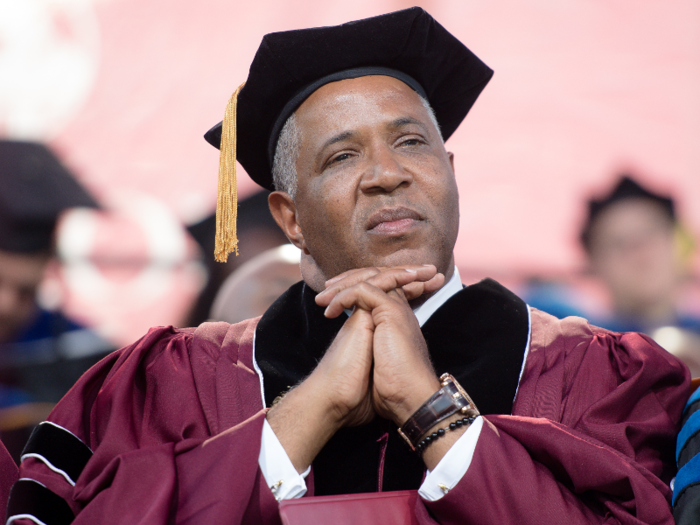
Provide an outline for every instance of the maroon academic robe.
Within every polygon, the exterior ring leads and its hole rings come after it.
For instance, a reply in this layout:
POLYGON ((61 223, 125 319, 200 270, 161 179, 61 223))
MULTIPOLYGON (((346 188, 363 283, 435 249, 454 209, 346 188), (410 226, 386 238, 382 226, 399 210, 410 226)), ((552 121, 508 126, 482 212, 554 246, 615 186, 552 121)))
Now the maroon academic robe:
POLYGON ((0 508, 5 509, 10 491, 12 486, 18 478, 18 470, 17 466, 2 442, 0 442, 0 508))
MULTIPOLYGON (((689 391, 688 369, 642 334, 616 334, 591 326, 579 318, 557 319, 532 309, 531 343, 512 415, 486 416, 470 468, 455 488, 437 502, 419 501, 416 511, 421 523, 462 524, 555 524, 624 523, 673 524, 668 483, 674 474, 673 456, 659 451, 673 451, 678 422, 689 391)), ((206 324, 197 329, 155 328, 135 344, 111 355, 86 374, 59 404, 48 419, 76 440, 70 447, 88 446, 81 465, 65 465, 65 471, 76 472, 75 484, 34 456, 23 460, 20 477, 34 479, 65 500, 75 514, 75 524, 196 524, 279 523, 277 505, 257 465, 264 414, 260 383, 251 361, 256 319, 230 326, 223 323, 206 324)), ((30 520, 20 519, 14 522, 31 525, 30 520)), ((54 461, 66 461, 60 453, 54 461)))

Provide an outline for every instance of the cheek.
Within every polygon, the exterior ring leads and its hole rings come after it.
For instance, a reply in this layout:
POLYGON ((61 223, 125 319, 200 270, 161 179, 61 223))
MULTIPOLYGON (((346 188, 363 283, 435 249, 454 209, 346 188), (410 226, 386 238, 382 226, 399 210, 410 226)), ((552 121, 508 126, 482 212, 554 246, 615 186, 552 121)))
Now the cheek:
POLYGON ((312 204, 303 204, 299 207, 307 211, 299 216, 302 231, 307 243, 312 246, 314 245, 329 244, 329 241, 338 242, 347 228, 349 217, 346 210, 344 209, 342 200, 331 195, 326 194, 322 200, 317 200, 312 204))
POLYGON ((445 227, 449 227, 453 226, 458 229, 459 221, 459 196, 455 180, 451 177, 448 181, 442 178, 428 188, 426 194, 434 209, 438 211, 437 216, 445 223, 445 227))

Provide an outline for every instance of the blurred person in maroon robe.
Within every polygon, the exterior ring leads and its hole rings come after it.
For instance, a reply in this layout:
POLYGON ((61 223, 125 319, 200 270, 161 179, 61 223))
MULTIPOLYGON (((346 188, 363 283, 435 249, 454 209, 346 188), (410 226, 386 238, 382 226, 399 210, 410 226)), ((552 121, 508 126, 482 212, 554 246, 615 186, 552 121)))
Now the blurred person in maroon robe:
MULTIPOLYGON (((8 508, 8 524, 38 523, 280 523, 278 501, 310 496, 417 490, 414 519, 421 524, 672 523, 669 483, 674 473, 674 442, 689 387, 688 368, 644 335, 611 333, 573 317, 562 321, 534 309, 490 278, 464 288, 452 256, 460 218, 453 156, 444 146, 493 74, 490 69, 422 9, 414 8, 342 25, 265 35, 244 86, 232 95, 224 120, 204 136, 220 149, 220 257, 236 248, 233 229, 236 156, 255 182, 270 191, 270 210, 287 237, 302 252, 302 281, 292 286, 260 317, 234 324, 206 323, 195 329, 155 328, 136 343, 117 352, 87 373, 30 438, 8 508)), ((339 511, 337 521, 354 518, 339 511)))

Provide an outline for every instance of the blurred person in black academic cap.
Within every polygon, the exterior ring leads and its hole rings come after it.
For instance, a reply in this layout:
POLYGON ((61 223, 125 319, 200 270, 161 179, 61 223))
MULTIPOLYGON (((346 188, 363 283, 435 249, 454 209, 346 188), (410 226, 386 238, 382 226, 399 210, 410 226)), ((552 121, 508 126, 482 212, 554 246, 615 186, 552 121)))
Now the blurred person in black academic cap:
POLYGON ((692 250, 692 239, 679 223, 674 201, 670 196, 658 194, 643 186, 630 175, 622 175, 606 195, 588 201, 588 214, 580 235, 581 242, 587 254, 591 272, 602 281, 610 295, 611 309, 608 315, 590 315, 592 322, 615 331, 636 331, 648 334, 668 350, 684 360, 695 377, 700 376, 700 318, 693 314, 679 310, 678 303, 679 293, 689 277, 689 261, 692 250))
MULTIPOLYGON (((31 402, 56 403, 86 369, 112 349, 110 343, 62 315, 60 311, 50 311, 37 304, 37 292, 47 265, 53 256, 54 236, 58 217, 64 210, 74 207, 97 207, 96 202, 78 183, 49 149, 38 143, 2 140, 0 144, 0 408, 31 402)), ((3 431, 3 439, 12 451, 12 438, 3 431)), ((0 416, 0 428, 4 422, 0 416)))
POLYGON ((212 215, 187 227, 188 231, 197 242, 205 256, 203 261, 206 267, 208 276, 207 283, 190 310, 186 326, 196 326, 209 319, 213 303, 223 284, 229 276, 249 260, 266 251, 287 243, 287 239, 274 220, 268 206, 268 191, 262 190, 247 197, 238 203, 238 236, 240 245, 244 248, 238 257, 230 258, 225 264, 217 263, 211 256, 215 249, 216 216, 212 215))

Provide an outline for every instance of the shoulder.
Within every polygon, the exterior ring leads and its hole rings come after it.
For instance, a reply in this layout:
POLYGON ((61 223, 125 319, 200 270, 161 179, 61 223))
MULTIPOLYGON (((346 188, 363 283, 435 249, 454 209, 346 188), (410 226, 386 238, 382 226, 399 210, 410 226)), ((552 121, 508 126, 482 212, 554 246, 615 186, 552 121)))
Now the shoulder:
POLYGON ((561 320, 531 307, 531 329, 529 349, 518 398, 519 405, 536 416, 559 420, 567 402, 576 399, 577 403, 585 403, 602 398, 619 389, 624 390, 624 397, 631 399, 640 399, 649 394, 655 395, 663 399, 669 411, 675 413, 687 395, 689 384, 689 374, 687 368, 675 357, 664 350, 646 335, 637 333, 617 333, 592 325, 581 317, 569 317, 561 320))
POLYGON ((124 407, 128 396, 131 405, 136 396, 145 394, 146 390, 153 390, 160 383, 182 371, 189 359, 189 347, 194 335, 194 329, 179 329, 171 326, 151 328, 144 336, 132 344, 111 353, 87 371, 58 404, 49 417, 49 421, 69 431, 89 446, 93 446, 94 433, 90 430, 93 418, 106 419, 106 415, 114 412, 117 407, 113 406, 112 400, 119 399, 119 406, 124 407), (169 362, 172 366, 162 366, 169 362))
POLYGON ((682 371, 684 366, 677 358, 663 349, 647 335, 634 332, 616 332, 593 325, 581 317, 569 317, 558 319, 544 312, 530 307, 531 325, 530 350, 531 356, 541 356, 551 367, 556 362, 564 360, 580 362, 587 359, 602 359, 612 365, 617 363, 620 373, 633 373, 632 369, 626 372, 624 363, 630 364, 634 362, 641 364, 651 362, 665 369, 682 371))
POLYGON ((198 420, 202 412, 201 404, 215 393, 214 377, 217 364, 224 357, 237 363, 240 349, 248 339, 252 348, 252 336, 257 319, 233 325, 222 323, 205 323, 196 328, 155 327, 134 343, 110 354, 87 372, 61 401, 49 417, 50 421, 67 429, 90 447, 97 446, 107 434, 114 432, 120 421, 127 422, 136 440, 148 428, 156 427, 166 432, 182 432, 178 425, 186 425, 187 418, 198 420))

